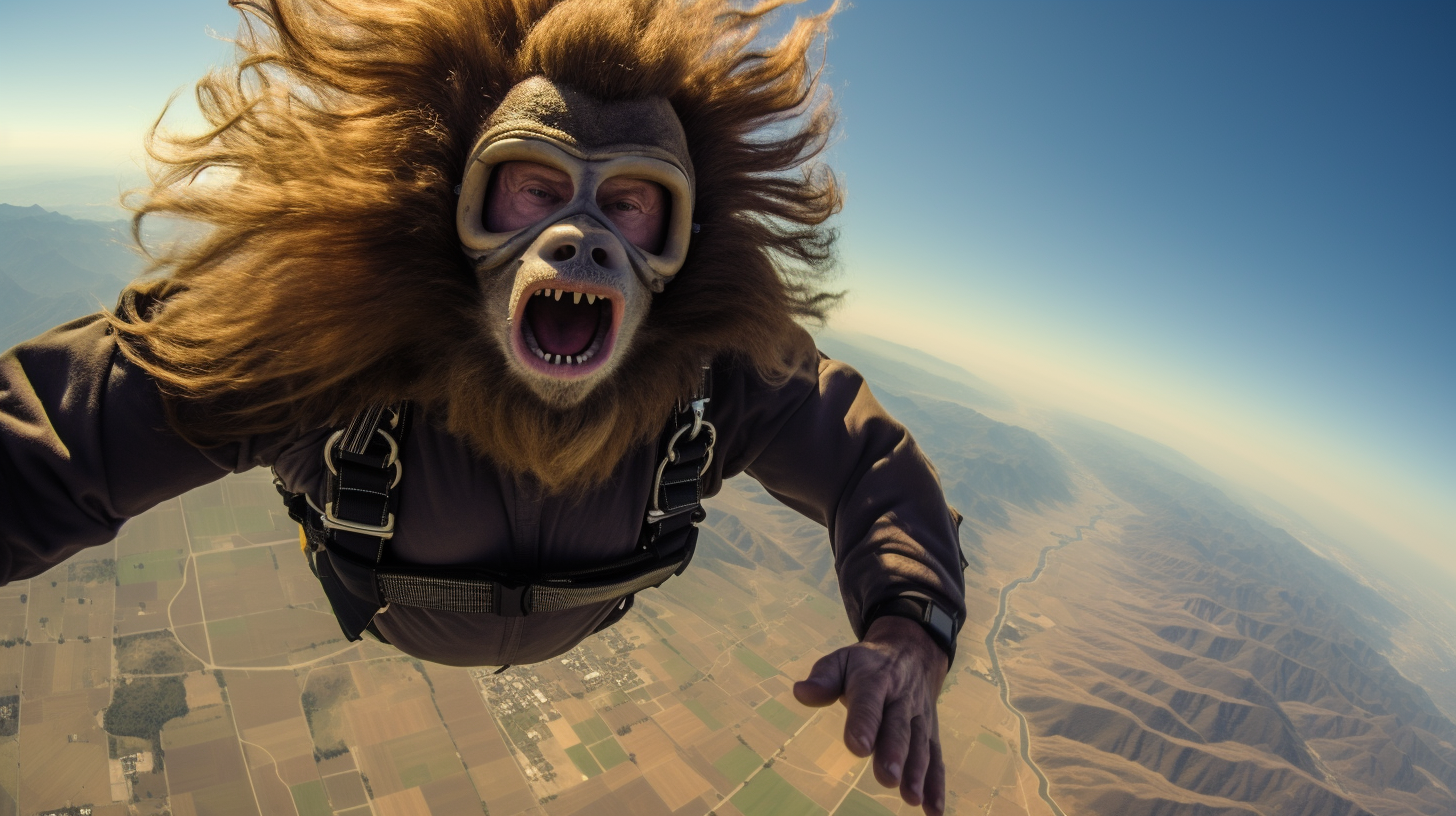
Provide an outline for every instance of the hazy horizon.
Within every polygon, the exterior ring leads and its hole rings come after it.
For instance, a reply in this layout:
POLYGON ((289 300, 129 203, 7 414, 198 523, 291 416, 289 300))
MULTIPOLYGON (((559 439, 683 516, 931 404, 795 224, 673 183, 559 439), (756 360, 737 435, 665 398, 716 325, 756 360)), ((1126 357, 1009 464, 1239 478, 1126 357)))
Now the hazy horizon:
MULTIPOLYGON (((831 327, 876 335, 933 353, 1012 390, 1155 439, 1305 515, 1328 534, 1368 548, 1389 539, 1456 578, 1453 541, 1456 435, 1447 418, 1456 394, 1456 326, 1452 320, 1456 209, 1456 57, 1448 47, 1456 16, 1441 4, 1252 5, 922 3, 849 7, 835 21, 826 76, 844 115, 828 158, 850 194, 842 218, 842 284, 851 295, 831 327)), ((142 9, 90 2, 66 6, 10 5, 0 12, 0 67, 27 80, 0 88, 0 183, 44 173, 137 177, 142 135, 171 93, 181 91, 177 122, 184 125, 191 81, 229 58, 230 46, 208 32, 232 33, 238 17, 225 3, 154 3, 142 9)))

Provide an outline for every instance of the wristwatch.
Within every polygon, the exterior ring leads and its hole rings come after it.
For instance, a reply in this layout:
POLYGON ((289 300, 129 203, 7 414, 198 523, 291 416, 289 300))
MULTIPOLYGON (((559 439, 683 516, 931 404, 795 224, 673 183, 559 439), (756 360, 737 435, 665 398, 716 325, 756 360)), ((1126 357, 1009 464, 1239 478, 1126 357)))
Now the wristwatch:
POLYGON ((919 623, 953 663, 956 649, 956 638, 961 623, 954 614, 930 599, 919 595, 903 594, 875 605, 865 619, 865 630, 877 619, 884 616, 895 616, 909 618, 919 623))

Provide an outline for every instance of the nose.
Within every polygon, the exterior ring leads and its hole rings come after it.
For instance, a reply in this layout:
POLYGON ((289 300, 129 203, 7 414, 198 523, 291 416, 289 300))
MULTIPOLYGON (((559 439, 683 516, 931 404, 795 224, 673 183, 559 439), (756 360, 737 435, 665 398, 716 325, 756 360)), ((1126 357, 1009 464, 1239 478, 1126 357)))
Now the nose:
POLYGON ((613 233, 598 226, 573 221, 554 225, 541 236, 541 256, 557 263, 580 259, 579 263, 592 265, 604 271, 625 271, 628 267, 628 258, 624 248, 613 233))

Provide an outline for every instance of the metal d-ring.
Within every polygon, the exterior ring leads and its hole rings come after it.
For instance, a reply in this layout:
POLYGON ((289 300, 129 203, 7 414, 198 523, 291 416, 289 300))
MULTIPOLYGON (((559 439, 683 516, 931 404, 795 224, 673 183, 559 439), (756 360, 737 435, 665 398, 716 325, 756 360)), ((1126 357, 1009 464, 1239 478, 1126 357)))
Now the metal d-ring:
MULTIPOLYGON (((376 428, 375 433, 383 437, 389 445, 390 451, 383 464, 384 468, 395 467, 395 473, 394 478, 390 485, 390 490, 398 485, 402 478, 402 463, 399 459, 399 447, 397 441, 387 432, 381 428, 376 428)), ((332 453, 335 447, 346 433, 346 429, 340 429, 332 434, 327 441, 323 450, 323 458, 327 468, 334 476, 338 476, 339 472, 333 461, 332 453)))
MULTIPOLYGON (((694 431, 689 440, 696 438, 697 432, 704 428, 709 431, 710 437, 705 453, 704 460, 698 471, 698 479, 707 471, 712 462, 716 443, 716 428, 711 422, 704 420, 696 428, 691 425, 685 425, 677 430, 670 439, 667 446, 667 452, 657 469, 652 488, 652 509, 648 512, 649 521, 659 520, 675 513, 664 513, 660 508, 660 497, 661 483, 667 465, 676 461, 675 445, 684 434, 690 431, 694 431)), ((692 507, 684 507, 679 512, 689 511, 692 507)))

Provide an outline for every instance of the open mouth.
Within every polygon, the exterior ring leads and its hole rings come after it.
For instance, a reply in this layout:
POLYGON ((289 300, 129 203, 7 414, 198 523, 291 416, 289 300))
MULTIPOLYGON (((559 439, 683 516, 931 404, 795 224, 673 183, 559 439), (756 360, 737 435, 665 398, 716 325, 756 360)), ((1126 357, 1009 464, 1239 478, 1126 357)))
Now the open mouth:
POLYGON ((556 378, 576 378, 594 371, 610 356, 621 306, 621 298, 594 291, 542 287, 523 300, 518 322, 520 328, 516 335, 517 352, 524 362, 537 371, 556 378))

